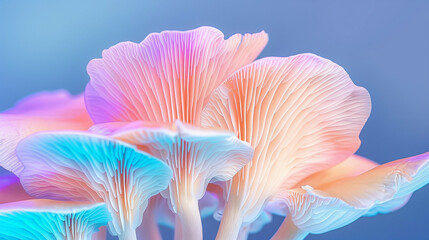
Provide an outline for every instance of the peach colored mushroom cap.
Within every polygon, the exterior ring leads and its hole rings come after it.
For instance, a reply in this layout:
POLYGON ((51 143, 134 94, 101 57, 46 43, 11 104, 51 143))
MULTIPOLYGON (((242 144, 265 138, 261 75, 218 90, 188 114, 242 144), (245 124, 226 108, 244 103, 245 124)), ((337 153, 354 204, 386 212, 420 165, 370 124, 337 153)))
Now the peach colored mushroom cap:
POLYGON ((287 217, 277 233, 272 239, 302 239, 309 233, 319 234, 336 229, 351 223, 362 216, 370 216, 380 213, 387 213, 402 207, 408 200, 413 192, 429 183, 429 152, 416 156, 398 160, 374 167, 364 172, 354 176, 344 177, 343 173, 339 172, 339 177, 331 176, 332 181, 324 182, 313 186, 307 185, 298 188, 280 191, 273 201, 284 201, 287 217))
POLYGON ((222 222, 226 219, 224 225, 231 230, 222 230, 222 223, 218 239, 227 239, 237 234, 237 226, 232 226, 234 221, 236 225, 254 221, 261 212, 268 200, 275 195, 280 186, 291 188, 304 178, 316 172, 336 165, 354 153, 360 145, 359 134, 370 113, 370 100, 368 92, 363 88, 355 86, 343 68, 328 60, 311 54, 303 54, 285 58, 264 58, 246 66, 233 74, 212 96, 202 115, 202 126, 210 128, 219 128, 235 132, 241 140, 249 142, 256 150, 251 162, 235 175, 228 187, 228 197, 222 222))
POLYGON ((135 121, 139 120, 162 123, 172 123, 176 120, 180 120, 186 123, 199 124, 201 112, 213 90, 225 81, 228 76, 238 69, 252 62, 259 54, 265 46, 269 38, 264 32, 243 35, 237 34, 225 40, 223 33, 213 27, 201 27, 190 31, 166 31, 159 33, 153 33, 140 43, 123 42, 103 51, 102 58, 92 60, 88 65, 87 69, 91 79, 85 91, 85 99, 88 111, 95 123, 135 121))

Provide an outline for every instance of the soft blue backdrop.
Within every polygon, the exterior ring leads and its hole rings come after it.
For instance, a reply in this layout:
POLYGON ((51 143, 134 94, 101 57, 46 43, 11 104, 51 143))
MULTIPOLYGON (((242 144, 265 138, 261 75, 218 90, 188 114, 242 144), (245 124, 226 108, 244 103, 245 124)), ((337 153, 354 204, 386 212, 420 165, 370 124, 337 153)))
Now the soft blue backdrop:
MULTIPOLYGON (((312 52, 335 61, 346 69, 355 83, 368 89, 371 95, 373 107, 372 113, 361 135, 362 146, 358 153, 380 163, 429 151, 429 1, 399 1, 387 0, 343 1, 302 0, 290 1, 235 1, 227 0, 205 1, 155 1, 125 2, 87 1, 79 4, 62 1, 28 2, 1 0, 0 5, 0 111, 10 107, 20 98, 37 91, 64 88, 76 93, 82 92, 88 80, 86 65, 90 59, 100 57, 102 50, 119 42, 127 40, 138 42, 144 39, 147 34, 164 30, 185 30, 207 25, 219 28, 228 36, 238 32, 243 33, 264 30, 270 35, 270 41, 262 56, 286 56, 306 52, 312 52)), ((361 219, 350 225, 323 235, 310 235, 309 239, 429 239, 429 186, 416 193, 406 207, 392 214, 361 219)), ((249 239, 267 239, 282 220, 278 217, 274 223, 249 239)), ((217 226, 216 221, 208 220, 204 222, 206 239, 213 239, 217 226)), ((171 232, 165 231, 166 236, 171 237, 171 232)))

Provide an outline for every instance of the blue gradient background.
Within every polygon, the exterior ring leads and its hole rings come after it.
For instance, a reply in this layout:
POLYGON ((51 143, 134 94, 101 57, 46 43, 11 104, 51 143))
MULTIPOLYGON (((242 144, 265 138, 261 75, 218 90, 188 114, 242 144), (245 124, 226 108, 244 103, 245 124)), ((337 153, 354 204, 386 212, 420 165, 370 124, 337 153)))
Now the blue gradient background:
MULTIPOLYGON (((361 135, 362 145, 358 153, 380 163, 429 151, 429 1, 343 1, 300 0, 292 1, 242 1, 219 0, 215 1, 161 1, 123 2, 90 1, 79 3, 69 3, 57 1, 34 2, 0 1, 0 111, 10 107, 20 98, 37 91, 64 88, 74 93, 82 92, 89 79, 86 73, 86 64, 93 58, 100 57, 102 50, 119 42, 128 40, 140 43, 148 33, 165 30, 185 30, 207 25, 217 27, 229 36, 237 32, 243 33, 264 30, 269 34, 271 40, 261 56, 286 56, 306 52, 312 52, 332 60, 345 68, 355 83, 368 89, 371 95, 373 107, 372 113, 361 135)), ((363 218, 343 228, 321 235, 310 235, 307 239, 429 239, 429 186, 414 194, 408 205, 396 212, 386 215, 363 218)), ((251 235, 250 239, 268 239, 281 222, 282 218, 275 218, 274 222, 259 234, 251 235)), ((213 239, 218 223, 211 219, 204 221, 205 239, 213 239)), ((173 233, 164 229, 165 239, 171 239, 173 233)))

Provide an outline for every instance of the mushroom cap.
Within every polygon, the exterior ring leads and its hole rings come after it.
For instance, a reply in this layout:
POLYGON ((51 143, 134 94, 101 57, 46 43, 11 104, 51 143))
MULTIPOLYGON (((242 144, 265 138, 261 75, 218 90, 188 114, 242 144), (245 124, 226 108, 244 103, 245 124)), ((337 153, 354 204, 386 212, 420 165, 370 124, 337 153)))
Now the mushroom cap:
POLYGON ((88 65, 87 70, 91 80, 87 86, 85 93, 85 98, 87 109, 95 123, 134 121, 140 120, 154 122, 172 123, 176 120, 199 125, 201 111, 213 90, 225 81, 228 76, 238 69, 253 61, 259 54, 265 46, 269 37, 263 32, 255 34, 236 34, 224 41, 224 34, 213 27, 201 27, 190 31, 166 31, 159 33, 153 33, 140 43, 123 42, 103 51, 102 58, 92 60, 88 65))
POLYGON ((145 153, 139 151, 133 146, 117 140, 102 136, 83 132, 68 132, 46 132, 35 134, 21 141, 17 149, 18 156, 25 167, 20 176, 24 188, 30 195, 40 198, 81 201, 104 201, 114 220, 109 223, 109 228, 113 235, 121 234, 125 227, 137 228, 141 222, 143 214, 150 197, 165 189, 170 181, 172 173, 168 166, 161 161, 145 153))
POLYGON ((397 209, 401 207, 408 201, 410 194, 429 183, 429 152, 423 154, 408 158, 398 160, 381 165, 359 175, 340 179, 335 181, 323 184, 315 188, 307 185, 300 188, 290 190, 279 193, 275 198, 282 199, 293 222, 301 231, 318 234, 333 230, 349 224, 364 215, 370 216, 379 213, 386 213, 397 209))
POLYGON ((27 97, 19 102, 12 108, 0 114, 0 147, 0 166, 1 166, 19 176, 20 172, 24 168, 17 158, 15 152, 18 142, 24 138, 36 132, 48 130, 87 130, 93 123, 86 111, 84 102, 83 95, 73 96, 63 89, 57 91, 36 93, 27 97))
POLYGON ((370 113, 370 100, 368 92, 363 88, 355 86, 344 69, 329 60, 310 54, 301 54, 285 58, 272 57, 260 59, 236 71, 222 86, 215 90, 203 112, 201 123, 203 127, 224 129, 235 132, 240 139, 249 143, 256 149, 252 161, 236 174, 228 187, 228 203, 232 209, 240 209, 241 218, 247 223, 256 219, 269 199, 276 193, 281 186, 292 188, 300 181, 311 174, 336 165, 354 153, 360 145, 359 134, 370 113))
POLYGON ((298 188, 302 186, 308 185, 316 188, 327 183, 335 181, 341 179, 350 177, 357 176, 374 168, 380 165, 371 160, 361 156, 354 154, 339 164, 332 167, 315 173, 305 178, 294 186, 298 188))
POLYGON ((91 239, 92 234, 98 231, 98 228, 107 224, 111 219, 110 215, 104 203, 66 202, 41 199, 34 199, 23 201, 0 204, 0 239, 21 240, 71 239, 91 239))
POLYGON ((248 143, 241 141, 235 137, 233 133, 222 131, 215 131, 203 129, 176 121, 170 128, 160 127, 144 127, 116 133, 112 136, 118 139, 138 146, 138 148, 160 159, 170 166, 173 172, 173 177, 167 189, 161 193, 165 198, 169 199, 170 206, 175 213, 177 211, 178 201, 185 199, 187 194, 191 194, 197 200, 202 198, 209 182, 229 180, 245 165, 249 162, 253 154, 253 150, 248 143))

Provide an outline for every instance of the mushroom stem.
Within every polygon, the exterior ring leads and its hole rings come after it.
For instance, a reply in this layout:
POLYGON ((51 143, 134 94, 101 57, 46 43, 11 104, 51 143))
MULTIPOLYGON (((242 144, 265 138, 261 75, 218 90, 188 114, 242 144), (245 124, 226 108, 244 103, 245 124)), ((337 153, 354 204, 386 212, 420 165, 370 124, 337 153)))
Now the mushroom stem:
POLYGON ((137 240, 136 231, 136 230, 130 227, 127 227, 122 233, 118 235, 119 240, 137 240))
POLYGON ((183 240, 187 239, 198 240, 202 240, 202 224, 197 199, 191 197, 186 198, 188 199, 182 199, 179 206, 177 208, 176 222, 175 231, 175 240, 183 240))
POLYGON ((236 207, 231 202, 227 202, 223 213, 222 218, 218 232, 216 238, 216 240, 223 240, 238 239, 239 233, 243 222, 243 218, 241 214, 239 213, 240 209, 236 207))
POLYGON ((309 233, 301 230, 293 223, 292 219, 289 214, 285 219, 280 227, 273 237, 272 236, 271 240, 301 240, 305 238, 309 233))
POLYGON ((246 240, 248 239, 249 231, 249 226, 245 226, 241 228, 238 235, 237 240, 246 240))

